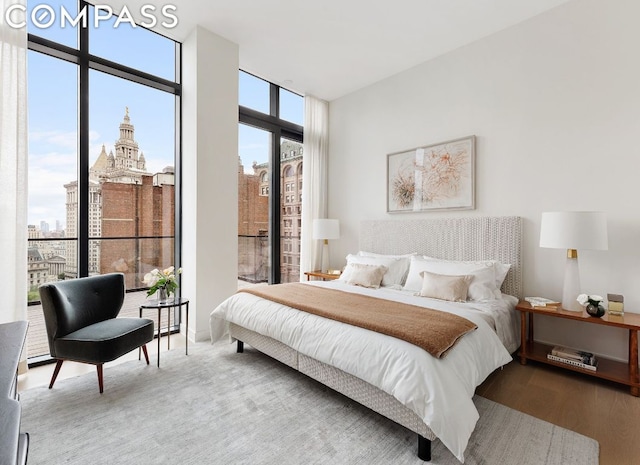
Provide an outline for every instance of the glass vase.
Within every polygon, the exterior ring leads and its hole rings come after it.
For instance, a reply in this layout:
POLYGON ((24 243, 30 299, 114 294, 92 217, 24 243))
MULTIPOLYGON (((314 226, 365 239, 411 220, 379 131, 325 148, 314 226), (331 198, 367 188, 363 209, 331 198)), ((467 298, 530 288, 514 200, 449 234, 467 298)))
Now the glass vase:
POLYGON ((162 287, 157 289, 158 298, 158 302, 163 303, 167 301, 168 300, 168 296, 166 288, 162 287))

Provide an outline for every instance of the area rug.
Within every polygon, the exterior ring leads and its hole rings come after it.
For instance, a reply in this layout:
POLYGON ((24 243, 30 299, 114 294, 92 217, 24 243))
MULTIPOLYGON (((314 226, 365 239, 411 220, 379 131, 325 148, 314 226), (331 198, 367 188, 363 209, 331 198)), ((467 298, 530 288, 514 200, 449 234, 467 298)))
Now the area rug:
MULTIPOLYGON (((235 347, 226 343, 208 344, 193 344, 187 357, 180 348, 162 354, 161 368, 135 360, 105 368, 105 392, 99 395, 95 373, 58 381, 51 391, 45 386, 21 392, 23 411, 22 430, 30 434, 29 464, 226 464, 422 464, 417 455, 417 435, 248 346, 243 354, 235 354, 235 347)), ((476 396, 474 400, 480 412, 480 419, 465 454, 465 464, 586 465, 598 463, 599 445, 594 440, 476 396)), ((432 443, 432 464, 457 465, 459 461, 437 440, 432 443)))

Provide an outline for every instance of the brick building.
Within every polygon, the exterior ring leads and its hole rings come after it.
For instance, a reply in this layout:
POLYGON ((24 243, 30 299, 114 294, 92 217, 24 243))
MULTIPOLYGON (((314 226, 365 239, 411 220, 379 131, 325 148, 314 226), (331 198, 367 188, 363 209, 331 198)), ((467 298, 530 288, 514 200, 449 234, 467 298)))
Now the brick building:
POLYGON ((240 157, 238 157, 239 161, 238 170, 238 278, 250 282, 264 282, 268 280, 268 248, 269 214, 268 195, 260 195, 261 180, 258 174, 245 174, 240 157))
POLYGON ((175 186, 171 183, 159 183, 163 176, 142 175, 140 184, 131 184, 105 181, 101 182, 102 216, 102 235, 104 239, 100 241, 100 274, 115 272, 125 272, 127 289, 144 287, 141 281, 145 273, 155 268, 163 268, 173 264, 174 248, 175 186))
MULTIPOLYGON (((280 183, 281 196, 280 200, 281 216, 281 251, 280 256, 281 282, 299 282, 300 266, 300 245, 302 198, 303 145, 294 141, 283 139, 280 148, 281 160, 280 183)), ((270 167, 268 163, 259 164, 253 163, 253 169, 259 183, 257 191, 257 196, 265 198, 268 202, 269 192, 269 173, 270 167)))
MULTIPOLYGON (((89 189, 89 275, 102 274, 116 271, 125 273, 126 288, 137 288, 144 287, 141 281, 145 273, 154 268, 167 267, 173 263, 175 201, 174 172, 172 167, 168 167, 161 173, 151 174, 146 171, 146 161, 134 138, 134 127, 131 123, 128 108, 119 129, 120 138, 115 142, 115 152, 107 153, 104 145, 94 164, 90 167, 89 189)), ((65 185, 67 192, 67 237, 78 237, 77 222, 78 197, 77 192, 77 180, 65 185)), ((77 249, 75 241, 68 241, 67 246, 65 275, 67 279, 77 277, 77 249)))

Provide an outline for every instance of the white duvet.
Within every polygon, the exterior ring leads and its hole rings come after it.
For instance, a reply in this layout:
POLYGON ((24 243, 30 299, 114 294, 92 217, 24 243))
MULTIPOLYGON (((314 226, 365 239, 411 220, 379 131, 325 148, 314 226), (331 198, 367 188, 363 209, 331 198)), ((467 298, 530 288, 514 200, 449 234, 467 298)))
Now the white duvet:
POLYGON ((455 303, 415 296, 411 293, 384 288, 375 290, 353 286, 337 281, 327 282, 313 281, 306 284, 332 288, 442 310, 459 315, 475 323, 478 329, 464 336, 442 359, 437 359, 413 344, 368 330, 324 318, 272 302, 247 293, 238 293, 227 299, 210 314, 210 327, 212 343, 228 335, 228 324, 231 322, 282 342, 301 353, 338 368, 371 384, 393 396, 423 419, 447 448, 463 463, 466 445, 479 417, 472 399, 475 389, 493 371, 511 361, 510 353, 517 348, 517 327, 514 309, 517 299, 509 296, 487 302, 455 303))

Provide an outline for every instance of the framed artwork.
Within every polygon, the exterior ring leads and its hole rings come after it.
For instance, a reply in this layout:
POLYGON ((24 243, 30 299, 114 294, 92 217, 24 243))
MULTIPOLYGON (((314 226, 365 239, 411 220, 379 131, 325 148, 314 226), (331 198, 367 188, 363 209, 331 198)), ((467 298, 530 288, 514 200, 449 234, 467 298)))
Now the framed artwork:
POLYGON ((435 210, 462 210, 475 208, 475 135, 391 154, 387 155, 387 212, 405 212, 435 210))

